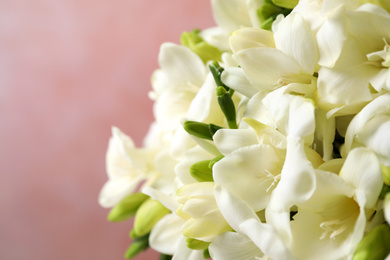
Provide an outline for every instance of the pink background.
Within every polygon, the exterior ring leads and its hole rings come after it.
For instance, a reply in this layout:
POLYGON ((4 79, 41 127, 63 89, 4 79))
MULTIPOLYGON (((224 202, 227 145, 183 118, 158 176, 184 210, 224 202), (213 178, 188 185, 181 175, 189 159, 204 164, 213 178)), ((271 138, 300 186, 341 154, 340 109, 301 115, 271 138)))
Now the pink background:
MULTIPOLYGON (((149 80, 152 72, 158 67, 157 58, 160 43, 167 41, 178 42, 181 31, 214 26, 209 1, 189 0, 167 0, 163 1, 141 0, 34 0, 0 0, 0 159, 2 183, 0 191, 0 259, 34 259, 78 260, 93 259, 98 260, 123 259, 123 254, 130 242, 128 234, 132 222, 112 223, 106 221, 107 209, 101 209, 97 202, 98 194, 107 177, 105 171, 105 154, 112 125, 118 126, 140 145, 152 119, 152 103, 146 95, 151 88, 149 80)), ((159 259, 155 253, 149 252, 135 259, 159 259)))

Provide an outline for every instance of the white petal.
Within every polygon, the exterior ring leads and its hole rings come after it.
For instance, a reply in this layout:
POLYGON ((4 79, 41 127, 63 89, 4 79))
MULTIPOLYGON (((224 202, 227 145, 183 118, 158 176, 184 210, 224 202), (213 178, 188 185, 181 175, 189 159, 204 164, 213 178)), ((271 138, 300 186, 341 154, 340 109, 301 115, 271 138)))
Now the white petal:
POLYGON ((179 243, 173 256, 172 260, 184 260, 182 259, 191 260, 204 260, 203 254, 203 250, 193 250, 188 248, 186 242, 186 237, 185 237, 182 235, 181 234, 179 241, 179 243))
POLYGON ((259 47, 255 48, 251 48, 240 51, 233 55, 237 62, 243 69, 249 80, 256 89, 261 90, 269 90, 274 88, 280 78, 281 75, 298 75, 300 72, 300 66, 294 59, 281 51, 277 49, 264 47, 259 47))
POLYGON ((218 26, 219 27, 215 27, 207 28, 201 31, 199 35, 208 43, 211 45, 216 47, 222 51, 230 51, 229 40, 230 35, 227 31, 222 28, 218 26))
POLYGON ((215 145, 218 149, 223 155, 227 155, 238 149, 242 147, 258 144, 257 138, 255 132, 251 129, 219 129, 213 137, 215 145))
POLYGON ((227 222, 235 231, 240 232, 240 227, 239 229, 240 224, 247 220, 252 218, 256 219, 260 221, 254 210, 244 201, 238 198, 232 194, 226 189, 223 186, 216 184, 214 190, 216 201, 221 212, 227 222))
POLYGON ((279 154, 276 150, 267 145, 260 144, 244 147, 239 149, 217 162, 213 167, 213 174, 215 183, 221 184, 234 195, 244 200, 256 211, 262 210, 267 206, 271 192, 275 186, 278 180, 277 176, 280 173, 283 161, 283 154, 279 154))
POLYGON ((329 16, 327 18, 324 23, 320 28, 317 34, 316 33, 318 45, 320 56, 318 63, 322 66, 329 67, 329 68, 333 67, 340 55, 346 38, 345 25, 345 8, 339 8, 329 16))
POLYGON ((284 260, 294 259, 292 254, 283 241, 275 229, 270 225, 259 221, 254 219, 249 219, 240 225, 240 228, 244 234, 245 234, 263 251, 265 255, 274 259, 286 259, 284 260))
POLYGON ((238 30, 233 33, 229 40, 231 49, 235 53, 241 50, 258 47, 267 47, 274 48, 275 44, 274 40, 273 33, 267 30, 260 29, 260 28, 247 27, 238 30))
POLYGON ((158 190, 151 187, 144 187, 142 190, 143 193, 149 196, 154 199, 158 200, 165 207, 173 212, 177 210, 179 208, 179 204, 176 201, 173 196, 166 194, 158 190))
POLYGON ((99 203, 102 207, 107 208, 115 206, 117 204, 128 195, 134 192, 138 185, 145 178, 142 176, 137 176, 133 177, 126 177, 111 179, 106 182, 100 192, 99 197, 99 203))
POLYGON ((221 79, 224 84, 248 97, 252 97, 253 95, 257 93, 257 91, 250 83, 242 69, 237 67, 227 67, 223 72, 221 76, 221 79))
POLYGON ((165 43, 161 45, 159 56, 158 59, 162 70, 166 73, 171 82, 175 82, 175 84, 181 84, 186 86, 191 85, 197 86, 201 86, 206 76, 206 69, 201 59, 187 47, 181 46, 175 44, 169 43, 165 43))
POLYGON ((175 254, 178 246, 181 235, 181 228, 185 221, 181 218, 173 214, 168 214, 161 219, 153 228, 151 232, 149 237, 149 241, 150 247, 159 252, 164 254, 171 255, 175 254))
POLYGON ((255 244, 249 239, 244 235, 238 233, 230 232, 226 232, 217 236, 212 242, 209 247, 210 254, 213 260, 244 260, 253 259, 263 256, 263 254, 255 244))
POLYGON ((345 147, 347 152, 351 149, 353 140, 356 134, 360 132, 367 122, 377 114, 390 114, 390 94, 385 94, 375 99, 360 111, 352 120, 347 130, 345 140, 345 147))
POLYGON ((379 161, 375 155, 370 149, 366 148, 356 148, 351 150, 347 157, 343 167, 340 172, 340 176, 357 189, 362 191, 365 195, 367 208, 373 208, 375 205, 382 188, 383 182, 381 170, 379 161))
POLYGON ((282 170, 282 174, 280 182, 274 190, 271 196, 270 203, 267 209, 266 214, 267 222, 275 227, 286 241, 290 241, 291 237, 290 220, 290 208, 293 206, 308 200, 312 195, 316 188, 316 176, 312 164, 307 159, 305 154, 303 141, 292 137, 288 137, 287 142, 287 152, 285 162, 282 170))
POLYGON ((214 18, 217 24, 225 30, 229 32, 235 31, 237 29, 243 26, 248 27, 246 26, 251 26, 251 21, 249 15, 247 6, 246 1, 242 0, 212 0, 212 6, 214 18))
POLYGON ((282 20, 278 25, 274 35, 276 48, 281 50, 295 59, 301 67, 302 71, 310 75, 313 74, 318 57, 316 44, 313 33, 301 15, 297 13, 292 13, 282 20))

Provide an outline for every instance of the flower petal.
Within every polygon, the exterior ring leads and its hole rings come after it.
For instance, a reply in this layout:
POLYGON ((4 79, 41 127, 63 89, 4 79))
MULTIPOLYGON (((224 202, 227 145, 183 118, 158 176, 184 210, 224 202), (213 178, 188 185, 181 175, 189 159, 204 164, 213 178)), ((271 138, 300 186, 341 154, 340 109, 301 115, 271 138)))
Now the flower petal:
POLYGON ((256 259, 256 257, 260 257, 264 255, 255 244, 249 239, 246 236, 239 233, 231 232, 226 232, 217 236, 212 242, 209 247, 210 254, 213 260, 241 260, 256 259))

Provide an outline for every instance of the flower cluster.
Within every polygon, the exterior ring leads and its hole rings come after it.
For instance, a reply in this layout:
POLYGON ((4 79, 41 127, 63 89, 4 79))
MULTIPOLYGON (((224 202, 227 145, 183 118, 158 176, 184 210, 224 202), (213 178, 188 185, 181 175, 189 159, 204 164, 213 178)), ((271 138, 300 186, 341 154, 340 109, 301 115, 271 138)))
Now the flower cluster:
POLYGON ((384 0, 211 0, 216 27, 182 33, 181 44, 163 43, 158 57, 160 68, 153 74, 152 79, 155 121, 152 125, 142 148, 136 148, 131 139, 114 127, 107 154, 108 181, 101 191, 99 202, 104 207, 113 207, 107 218, 111 221, 122 221, 134 216, 134 227, 129 235, 134 240, 125 255, 130 258, 150 246, 162 254, 161 259, 192 260, 210 258, 218 260, 277 259, 390 259, 390 1, 384 0))

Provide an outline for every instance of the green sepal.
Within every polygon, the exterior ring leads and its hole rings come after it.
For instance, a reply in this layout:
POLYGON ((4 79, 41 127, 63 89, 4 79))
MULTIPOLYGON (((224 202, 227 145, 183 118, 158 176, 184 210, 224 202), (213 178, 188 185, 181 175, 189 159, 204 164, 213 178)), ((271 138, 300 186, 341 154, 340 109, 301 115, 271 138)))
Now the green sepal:
POLYGON ((203 160, 205 161, 201 161, 194 164, 190 167, 190 173, 193 178, 200 182, 213 182, 214 180, 213 181, 212 169, 210 168, 209 167, 210 160, 203 160))
POLYGON ((221 79, 221 75, 224 70, 224 68, 220 66, 218 62, 214 61, 211 65, 209 65, 210 72, 212 73, 214 80, 217 86, 221 86, 225 88, 228 91, 230 88, 223 83, 221 79))
POLYGON ((223 158, 224 158, 224 155, 220 155, 216 157, 209 161, 209 164, 208 166, 211 170, 213 166, 216 162, 217 162, 223 158))
POLYGON ((375 227, 365 235, 358 245, 356 250, 353 256, 353 260, 381 260, 385 259, 390 252, 390 226, 386 223, 375 227))
POLYGON ((390 166, 384 166, 382 163, 381 165, 381 169, 384 183, 389 186, 390 186, 390 166))
POLYGON ((209 251, 208 247, 206 250, 205 248, 203 252, 203 256, 206 260, 207 259, 211 258, 211 256, 209 252, 209 251))
POLYGON ((148 249, 149 245, 149 234, 147 234, 133 241, 129 247, 128 248, 124 255, 125 258, 130 259, 134 257, 140 253, 148 249))
POLYGON ((134 226, 131 235, 136 237, 140 237, 149 233, 157 222, 167 214, 170 213, 170 210, 166 208, 158 201, 154 199, 148 199, 140 206, 135 215, 134 226))
POLYGON ((220 86, 218 87, 217 88, 217 97, 219 105, 227 120, 230 129, 237 129, 236 116, 236 112, 234 103, 230 94, 228 93, 224 87, 220 86))
POLYGON ((183 32, 180 38, 181 44, 189 48, 201 58, 204 63, 205 63, 210 60, 216 60, 221 61, 221 59, 222 51, 206 42, 199 34, 199 30, 196 29, 191 32, 183 32))
POLYGON ((215 132, 223 128, 214 124, 209 124, 193 121, 187 121, 185 122, 184 122, 183 126, 186 131, 187 132, 192 135, 203 139, 213 140, 213 136, 215 132))
POLYGON ((149 196, 146 195, 140 192, 138 193, 132 194, 128 196, 121 201, 114 207, 111 210, 108 215, 107 219, 112 222, 118 222, 126 220, 134 216, 136 212, 141 205, 149 196))
POLYGON ((187 247, 194 250, 200 250, 207 249, 210 244, 210 242, 207 242, 192 238, 186 238, 187 247))
POLYGON ((164 254, 160 254, 160 258, 158 259, 163 260, 171 260, 173 256, 164 254))

